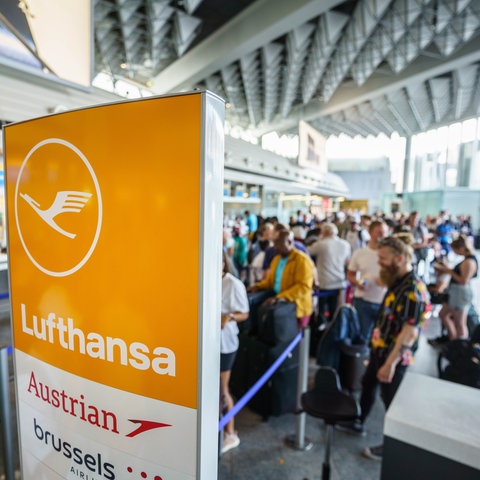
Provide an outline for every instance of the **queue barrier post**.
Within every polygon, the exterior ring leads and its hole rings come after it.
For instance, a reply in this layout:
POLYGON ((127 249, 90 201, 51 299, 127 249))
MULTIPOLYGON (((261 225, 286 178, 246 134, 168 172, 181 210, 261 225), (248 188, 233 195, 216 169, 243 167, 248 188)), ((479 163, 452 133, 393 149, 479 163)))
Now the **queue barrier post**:
POLYGON ((6 480, 15 480, 14 463, 14 458, 12 426, 12 418, 10 392, 10 382, 8 356, 9 347, 4 346, 0 348, 0 421, 3 440, 3 456, 6 480))
POLYGON ((286 445, 296 449, 305 451, 311 449, 314 444, 305 438, 306 412, 302 411, 301 397, 303 393, 307 391, 309 358, 310 333, 310 329, 308 326, 303 329, 302 339, 299 346, 299 362, 297 388, 296 410, 298 413, 296 419, 296 430, 295 434, 287 436, 285 440, 286 445))
MULTIPOLYGON (((313 447, 313 443, 309 439, 305 437, 306 414, 303 410, 301 400, 302 394, 307 391, 308 381, 309 354, 310 346, 310 327, 303 328, 303 334, 299 349, 299 363, 297 389, 297 400, 296 407, 297 415, 296 430, 295 434, 287 436, 285 440, 286 445, 299 450, 308 451, 313 447)), ((314 292, 313 295, 317 297, 327 297, 333 294, 325 290, 324 292, 314 292)), ((339 303, 343 305, 345 298, 345 292, 343 289, 339 295, 339 303)))

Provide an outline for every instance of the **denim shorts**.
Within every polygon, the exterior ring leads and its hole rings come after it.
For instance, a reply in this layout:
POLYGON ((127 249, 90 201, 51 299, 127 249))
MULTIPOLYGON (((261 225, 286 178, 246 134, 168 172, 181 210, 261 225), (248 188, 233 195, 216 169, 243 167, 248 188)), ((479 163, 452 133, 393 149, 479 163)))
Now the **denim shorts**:
POLYGON ((470 285, 450 284, 448 288, 449 299, 448 302, 449 307, 455 310, 468 310, 472 302, 473 298, 473 293, 470 285))

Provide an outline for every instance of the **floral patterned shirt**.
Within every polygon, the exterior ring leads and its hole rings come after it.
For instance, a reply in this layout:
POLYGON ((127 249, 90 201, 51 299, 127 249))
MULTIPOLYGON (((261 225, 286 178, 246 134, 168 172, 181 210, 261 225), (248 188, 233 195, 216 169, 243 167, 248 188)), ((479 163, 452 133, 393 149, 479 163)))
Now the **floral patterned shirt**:
MULTIPOLYGON (((426 313, 430 311, 429 296, 425 283, 417 276, 415 272, 411 271, 406 274, 397 281, 393 286, 389 288, 384 297, 382 305, 378 314, 376 324, 372 334, 371 345, 378 355, 385 359, 388 355, 395 344, 396 339, 405 323, 416 327, 422 329, 425 319, 426 313)), ((410 348, 402 348, 402 365, 408 365, 413 363, 413 355, 418 346, 418 337, 410 348)))

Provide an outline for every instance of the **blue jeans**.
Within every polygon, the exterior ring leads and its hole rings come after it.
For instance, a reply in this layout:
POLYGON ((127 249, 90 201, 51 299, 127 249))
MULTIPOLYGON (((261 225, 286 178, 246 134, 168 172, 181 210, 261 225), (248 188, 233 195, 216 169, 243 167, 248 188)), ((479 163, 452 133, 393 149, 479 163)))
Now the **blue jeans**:
POLYGON ((376 320, 381 304, 372 303, 359 298, 354 297, 353 302, 353 307, 357 310, 360 326, 360 330, 362 338, 368 344, 370 340, 372 330, 375 324, 376 320))

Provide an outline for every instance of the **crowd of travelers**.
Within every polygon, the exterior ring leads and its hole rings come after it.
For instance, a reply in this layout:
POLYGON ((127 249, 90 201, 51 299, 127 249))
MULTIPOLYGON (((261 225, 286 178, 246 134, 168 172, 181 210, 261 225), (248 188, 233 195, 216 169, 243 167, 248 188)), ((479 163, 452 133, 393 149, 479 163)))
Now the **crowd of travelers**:
MULTIPOLYGON (((338 307, 346 303, 353 305, 358 314, 362 339, 370 345, 370 361, 363 377, 360 402, 362 414, 355 422, 339 426, 344 430, 361 435, 365 434, 364 422, 371 409, 379 387, 386 407, 390 404, 417 349, 419 335, 430 308, 430 296, 446 293, 439 314, 446 333, 430 344, 468 337, 467 315, 474 299, 470 281, 478 275, 478 265, 474 247, 474 233, 470 218, 464 215, 452 216, 445 211, 421 219, 418 212, 386 214, 379 211, 372 215, 351 211, 338 211, 319 218, 307 212, 297 211, 285 225, 275 217, 265 218, 246 210, 243 215, 232 219, 224 217, 223 240, 222 339, 226 325, 233 321, 234 328, 229 327, 231 344, 229 349, 222 349, 222 392, 230 409, 234 403, 228 391, 228 380, 238 346, 235 336, 236 323, 248 317, 247 293, 268 290, 273 293, 264 303, 269 304, 285 301, 296 303, 298 328, 305 328, 314 317, 320 331, 333 317, 338 307), (232 277, 237 281, 232 289, 232 277), (315 291, 326 295, 314 295, 315 291)), ((231 422, 224 438, 223 453, 237 446, 240 442, 231 422)), ((382 460, 382 445, 364 448, 363 455, 376 460, 382 460)))

